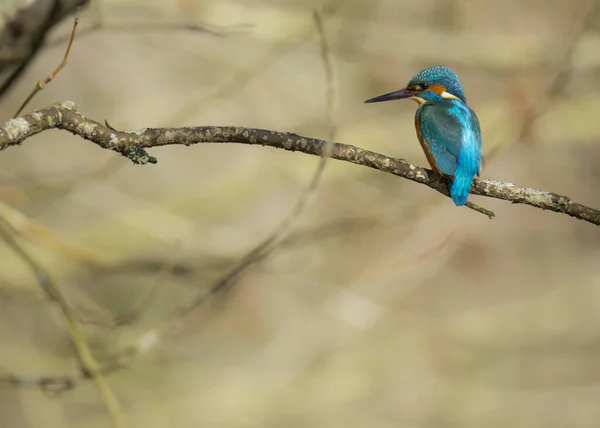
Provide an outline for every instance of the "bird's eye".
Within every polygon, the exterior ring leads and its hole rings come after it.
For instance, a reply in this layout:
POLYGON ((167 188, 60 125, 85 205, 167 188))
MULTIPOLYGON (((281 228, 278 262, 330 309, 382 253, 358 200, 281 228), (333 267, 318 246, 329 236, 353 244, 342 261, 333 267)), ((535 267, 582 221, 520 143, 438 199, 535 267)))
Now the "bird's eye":
POLYGON ((423 91, 427 89, 428 89, 429 85, 426 84, 426 83, 422 83, 418 85, 419 89, 423 91))

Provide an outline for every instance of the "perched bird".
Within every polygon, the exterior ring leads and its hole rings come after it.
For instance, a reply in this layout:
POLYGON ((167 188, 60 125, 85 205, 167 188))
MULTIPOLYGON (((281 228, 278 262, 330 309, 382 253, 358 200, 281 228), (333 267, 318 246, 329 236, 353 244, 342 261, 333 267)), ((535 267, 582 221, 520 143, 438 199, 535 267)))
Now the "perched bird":
POLYGON ((479 176, 482 156, 480 124, 476 115, 467 105, 465 95, 457 74, 446 66, 434 66, 418 73, 409 81, 405 88, 367 100, 366 103, 380 102, 408 98, 416 101, 419 105, 415 115, 415 123, 417 135, 429 163, 434 171, 450 180, 450 194, 455 205, 460 206, 465 204, 475 176, 479 176))

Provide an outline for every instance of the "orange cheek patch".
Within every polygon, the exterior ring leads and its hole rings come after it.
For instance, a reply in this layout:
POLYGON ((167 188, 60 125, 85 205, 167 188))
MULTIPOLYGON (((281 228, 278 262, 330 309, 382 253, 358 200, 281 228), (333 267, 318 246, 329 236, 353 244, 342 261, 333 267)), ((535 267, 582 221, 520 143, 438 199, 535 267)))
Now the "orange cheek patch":
POLYGON ((429 88, 428 89, 428 90, 437 94, 440 95, 446 91, 446 87, 444 85, 438 84, 439 85, 434 85, 429 88))

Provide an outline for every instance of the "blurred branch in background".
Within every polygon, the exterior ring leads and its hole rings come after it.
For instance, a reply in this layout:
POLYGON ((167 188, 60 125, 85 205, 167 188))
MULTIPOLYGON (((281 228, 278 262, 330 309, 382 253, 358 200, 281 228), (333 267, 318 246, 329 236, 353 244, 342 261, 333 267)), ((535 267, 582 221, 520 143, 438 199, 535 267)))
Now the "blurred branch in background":
POLYGON ((0 17, 4 18, 0 23, 0 74, 9 74, 0 85, 0 100, 22 75, 43 45, 48 32, 65 17, 87 4, 90 0, 38 0, 36 1, 23 1, 1 2, 0 7, 0 17))
MULTIPOLYGON (((0 233, 3 239, 24 262, 30 267, 36 278, 39 286, 48 299, 58 306, 65 320, 71 340, 77 355, 81 373, 87 374, 93 381, 104 404, 114 428, 125 428, 125 424, 119 403, 103 375, 89 345, 82 325, 78 319, 77 315, 71 307, 60 289, 52 280, 50 276, 28 253, 20 244, 15 237, 15 232, 8 223, 3 220, 0 226, 0 233)), ((13 377, 13 383, 17 379, 13 377)), ((54 382, 48 384, 56 385, 54 382)))
MULTIPOLYGON (((320 156, 324 153, 327 141, 305 137, 290 133, 241 127, 215 126, 172 128, 147 128, 130 132, 121 132, 86 117, 77 111, 73 102, 67 101, 9 121, 0 130, 0 150, 19 144, 31 136, 50 129, 63 129, 94 143, 102 148, 114 151, 126 157, 136 164, 156 163, 157 159, 148 154, 145 149, 169 145, 189 145, 203 143, 236 143, 268 146, 320 156)), ((600 211, 574 202, 568 198, 551 192, 528 188, 522 188, 510 183, 487 179, 477 179, 474 183, 471 193, 531 206, 565 214, 600 226, 600 211)), ((393 174, 427 186, 447 196, 448 192, 447 181, 427 169, 413 165, 402 159, 395 159, 353 146, 337 143, 333 143, 332 158, 368 167, 393 174)), ((492 217, 493 213, 469 202, 467 207, 492 217)))

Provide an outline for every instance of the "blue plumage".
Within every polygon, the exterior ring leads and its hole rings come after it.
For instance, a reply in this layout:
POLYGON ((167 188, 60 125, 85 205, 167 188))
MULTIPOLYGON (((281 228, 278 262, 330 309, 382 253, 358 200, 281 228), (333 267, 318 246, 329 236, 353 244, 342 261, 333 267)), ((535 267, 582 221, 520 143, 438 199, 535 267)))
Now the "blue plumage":
POLYGON ((466 203, 469 191, 474 177, 479 174, 481 161, 481 136, 479 122, 474 112, 462 100, 452 99, 444 99, 439 95, 432 92, 425 92, 420 96, 427 101, 421 104, 417 110, 415 117, 415 122, 420 134, 420 139, 425 152, 430 152, 433 159, 431 165, 436 172, 451 178, 450 194, 455 204, 460 206, 466 203))
POLYGON ((481 164, 481 133, 478 119, 474 112, 467 106, 464 91, 455 72, 445 66, 437 66, 426 69, 415 75, 403 89, 368 100, 367 102, 377 102, 395 99, 410 98, 420 103, 415 115, 415 123, 419 140, 430 164, 434 171, 450 179, 450 194, 453 201, 457 206, 465 205, 474 177, 479 175, 481 164))

